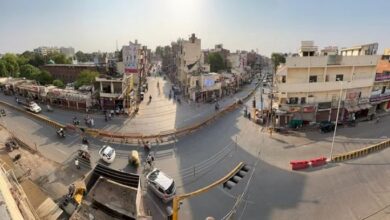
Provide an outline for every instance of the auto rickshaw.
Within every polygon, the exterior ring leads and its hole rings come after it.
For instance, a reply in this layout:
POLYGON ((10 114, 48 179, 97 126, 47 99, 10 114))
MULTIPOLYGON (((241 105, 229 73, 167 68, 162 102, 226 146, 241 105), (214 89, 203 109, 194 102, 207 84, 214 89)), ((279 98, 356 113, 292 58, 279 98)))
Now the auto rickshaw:
POLYGON ((138 151, 134 150, 132 150, 129 154, 129 163, 135 167, 137 168, 140 164, 140 160, 138 151))

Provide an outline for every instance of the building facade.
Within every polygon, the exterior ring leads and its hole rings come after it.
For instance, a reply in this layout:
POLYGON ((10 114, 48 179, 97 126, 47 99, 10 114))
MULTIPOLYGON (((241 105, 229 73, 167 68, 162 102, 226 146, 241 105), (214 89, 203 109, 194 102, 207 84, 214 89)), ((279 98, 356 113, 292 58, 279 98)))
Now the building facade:
POLYGON ((352 56, 371 55, 376 55, 377 53, 378 47, 378 43, 372 43, 370 44, 360 45, 352 47, 346 48, 342 48, 340 52, 342 56, 352 56))
POLYGON ((386 58, 386 56, 383 56, 381 60, 378 63, 376 70, 375 80, 370 99, 371 106, 372 104, 377 112, 384 111, 389 111, 390 109, 390 59, 386 58))
POLYGON ((75 49, 72 47, 60 47, 60 53, 64 54, 67 58, 72 57, 75 55, 75 49))
POLYGON ((130 45, 123 46, 122 49, 123 63, 125 67, 125 73, 128 74, 133 74, 138 72, 138 67, 140 52, 141 46, 138 42, 136 39, 134 43, 130 41, 129 44, 130 45))
POLYGON ((50 47, 42 46, 40 47, 39 47, 35 49, 34 48, 34 52, 39 54, 43 56, 45 56, 51 53, 60 53, 60 49, 56 47, 50 47))
POLYGON ((277 109, 282 112, 287 113, 293 117, 281 119, 286 122, 291 119, 295 119, 318 122, 326 120, 335 120, 341 89, 341 101, 340 120, 347 120, 353 117, 366 117, 371 109, 369 102, 376 71, 376 67, 379 57, 374 55, 368 56, 335 56, 287 57, 286 64, 278 69, 276 76, 276 84, 277 92, 275 95, 275 102, 272 107, 277 109))
POLYGON ((70 83, 75 81, 83 70, 87 70, 96 71, 102 74, 106 74, 106 68, 104 67, 97 66, 94 64, 47 64, 41 67, 44 70, 48 71, 55 79, 59 79, 65 83, 70 83))

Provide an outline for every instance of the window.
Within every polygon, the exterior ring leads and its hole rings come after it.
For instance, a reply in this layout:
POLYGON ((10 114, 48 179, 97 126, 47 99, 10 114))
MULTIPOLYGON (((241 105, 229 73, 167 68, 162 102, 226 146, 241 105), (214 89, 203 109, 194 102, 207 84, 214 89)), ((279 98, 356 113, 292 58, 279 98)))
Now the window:
POLYGON ((328 82, 329 80, 329 75, 326 75, 325 80, 325 82, 328 82))
POLYGON ((282 76, 282 83, 286 83, 286 76, 282 76))
POLYGON ((301 97, 301 104, 306 104, 306 97, 301 97))
POLYGON ((386 86, 383 86, 382 89, 381 94, 384 94, 386 91, 386 86))
POLYGON ((362 92, 359 92, 358 98, 360 99, 362 94, 362 92))
POLYGON ((337 74, 336 77, 336 81, 343 81, 343 74, 337 74))
POLYGON ((314 76, 310 76, 309 79, 309 83, 317 82, 317 76, 316 75, 314 76))

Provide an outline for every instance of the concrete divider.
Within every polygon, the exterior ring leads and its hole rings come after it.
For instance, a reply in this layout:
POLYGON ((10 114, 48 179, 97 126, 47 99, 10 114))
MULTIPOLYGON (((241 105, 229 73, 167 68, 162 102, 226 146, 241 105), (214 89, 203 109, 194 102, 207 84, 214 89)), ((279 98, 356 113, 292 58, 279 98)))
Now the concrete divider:
POLYGON ((331 160, 333 162, 340 162, 357 158, 365 156, 371 153, 377 152, 386 148, 390 147, 390 139, 385 141, 357 150, 349 152, 342 154, 335 155, 331 160))

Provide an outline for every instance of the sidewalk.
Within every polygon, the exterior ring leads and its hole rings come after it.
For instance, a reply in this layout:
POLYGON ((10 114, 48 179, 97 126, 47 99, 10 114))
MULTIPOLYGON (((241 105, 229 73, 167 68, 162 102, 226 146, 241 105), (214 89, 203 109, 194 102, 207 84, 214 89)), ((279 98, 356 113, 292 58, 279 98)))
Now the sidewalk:
MULTIPOLYGON (((171 131, 174 129, 178 129, 198 123, 215 114, 214 104, 201 103, 197 103, 186 101, 182 98, 181 105, 168 97, 172 85, 169 81, 165 80, 161 77, 148 77, 149 89, 145 95, 144 101, 140 103, 138 114, 133 118, 122 116, 115 116, 106 123, 103 113, 90 114, 94 119, 95 124, 94 128, 101 129, 113 132, 130 133, 140 133, 145 135, 156 134, 166 131, 171 131), (152 95, 152 100, 149 104, 149 96, 152 95), (159 90, 157 87, 157 82, 159 82, 159 90)), ((84 121, 86 114, 84 113, 54 108, 54 112, 47 112, 45 106, 41 106, 43 110, 40 114, 44 115, 53 120, 65 124, 71 124, 73 117, 77 116, 81 123, 81 126, 85 126, 84 121)), ((255 82, 243 87, 240 91, 233 96, 223 97, 219 102, 221 109, 232 104, 238 100, 246 97, 256 86, 255 82)), ((1 93, 0 100, 5 101, 13 105, 17 106, 13 96, 6 96, 1 93)))

